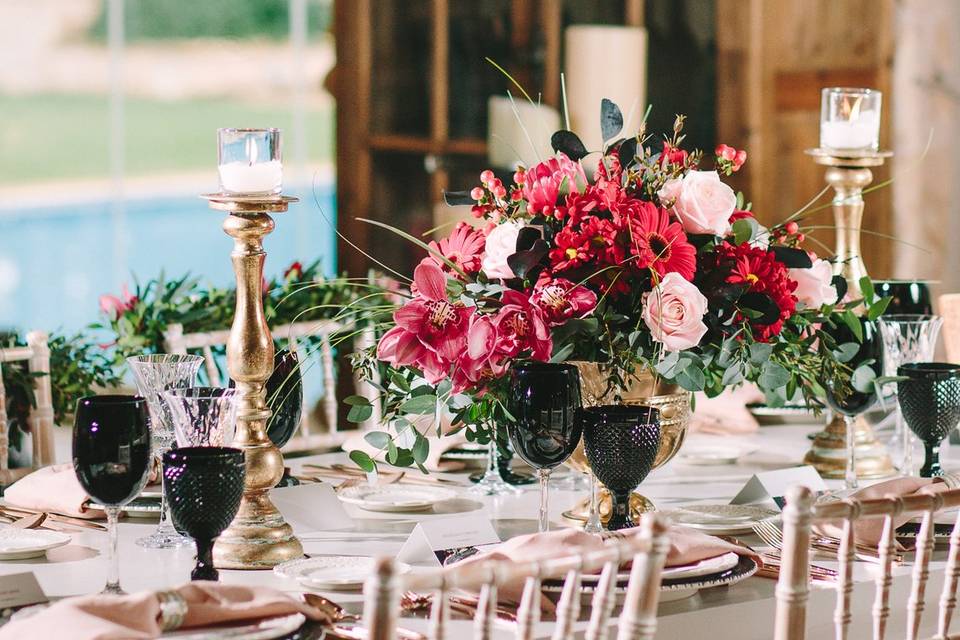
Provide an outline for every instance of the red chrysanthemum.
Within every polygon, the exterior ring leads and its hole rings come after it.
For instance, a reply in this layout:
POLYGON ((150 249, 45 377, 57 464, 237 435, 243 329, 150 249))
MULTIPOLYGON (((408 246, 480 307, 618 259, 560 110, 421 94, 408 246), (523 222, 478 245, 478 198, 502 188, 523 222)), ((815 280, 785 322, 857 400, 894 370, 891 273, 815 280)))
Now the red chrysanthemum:
POLYGON ((593 215, 597 212, 609 210, 595 186, 590 185, 581 193, 573 191, 567 195, 564 205, 557 207, 553 217, 564 221, 565 225, 569 227, 578 228, 586 216, 593 215))
POLYGON ((618 214, 629 231, 631 253, 637 257, 634 266, 638 269, 653 269, 661 276, 675 271, 687 280, 692 280, 696 270, 696 248, 687 241, 687 237, 679 222, 671 221, 669 213, 650 202, 633 199, 628 205, 620 207, 618 214))
MULTIPOLYGON (((455 226, 453 231, 450 235, 439 242, 431 241, 429 246, 467 273, 475 273, 480 270, 485 244, 485 235, 464 222, 460 222, 455 226)), ((450 271, 449 266, 435 255, 430 253, 430 258, 445 271, 450 271)))
MULTIPOLYGON (((716 248, 717 265, 723 265, 729 269, 729 274, 725 279, 726 283, 746 285, 746 292, 764 294, 771 298, 780 311, 779 318, 771 324, 750 323, 755 339, 766 343, 772 336, 778 335, 784 322, 792 316, 795 310, 797 299, 793 294, 798 284, 789 277, 786 266, 777 260, 773 252, 759 247, 753 247, 746 243, 735 245, 725 242, 716 248)), ((738 321, 745 320, 742 315, 738 314, 738 321)))

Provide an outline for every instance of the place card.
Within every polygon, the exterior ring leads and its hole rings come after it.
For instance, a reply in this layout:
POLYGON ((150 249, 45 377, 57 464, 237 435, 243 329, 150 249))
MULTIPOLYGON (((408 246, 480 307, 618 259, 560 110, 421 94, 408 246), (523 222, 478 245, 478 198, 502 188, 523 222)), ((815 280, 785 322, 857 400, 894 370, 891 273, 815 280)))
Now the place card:
POLYGON ((732 499, 730 504, 744 504, 773 501, 781 511, 785 503, 785 495, 789 487, 796 485, 805 486, 818 496, 828 490, 823 480, 814 467, 807 465, 759 473, 752 476, 736 496, 732 499))
POLYGON ((30 572, 7 575, 3 575, 0 579, 0 610, 7 609, 13 609, 30 605, 44 603, 48 601, 34 574, 30 572))
POLYGON ((324 482, 277 488, 271 491, 270 498, 288 523, 293 527, 295 534, 319 531, 348 529, 353 527, 354 523, 344 508, 331 485, 324 482))
POLYGON ((428 564, 436 566, 442 565, 444 560, 451 555, 465 550, 498 544, 500 540, 490 520, 484 513, 445 518, 435 518, 418 523, 397 555, 398 560, 412 564, 428 564))

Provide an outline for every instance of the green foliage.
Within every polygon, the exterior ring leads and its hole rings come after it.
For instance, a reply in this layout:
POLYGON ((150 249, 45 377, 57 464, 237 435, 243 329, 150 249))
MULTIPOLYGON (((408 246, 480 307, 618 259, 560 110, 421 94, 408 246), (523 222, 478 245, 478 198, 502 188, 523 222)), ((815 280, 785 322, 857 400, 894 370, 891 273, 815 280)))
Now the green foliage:
MULTIPOLYGON (((125 35, 128 41, 156 39, 205 38, 249 38, 253 37, 286 38, 290 32, 289 19, 290 0, 124 0, 125 35)), ((332 21, 332 0, 312 0, 308 10, 308 33, 327 32, 332 21)), ((105 40, 107 29, 107 3, 103 2, 100 13, 89 34, 97 40, 105 40)))

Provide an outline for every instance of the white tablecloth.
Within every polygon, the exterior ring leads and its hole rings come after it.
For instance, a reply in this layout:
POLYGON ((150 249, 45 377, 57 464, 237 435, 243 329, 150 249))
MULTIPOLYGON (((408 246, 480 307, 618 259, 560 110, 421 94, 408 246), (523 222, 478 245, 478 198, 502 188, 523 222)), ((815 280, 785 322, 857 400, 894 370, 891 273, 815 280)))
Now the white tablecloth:
MULTIPOLYGON (((684 446, 720 444, 752 451, 735 466, 687 466, 676 459, 650 475, 639 490, 662 508, 694 502, 728 502, 753 473, 799 464, 810 443, 806 436, 814 428, 808 424, 762 427, 756 435, 729 437, 691 435, 684 446)), ((704 590, 691 598, 661 604, 657 639, 727 638, 767 640, 771 635, 774 615, 774 580, 754 577, 735 585, 704 590)), ((47 595, 57 597, 97 592, 104 586, 105 564, 102 553, 107 537, 99 532, 76 533, 71 545, 50 551, 45 559, 0 562, 0 585, 4 574, 33 571, 47 595)), ((120 524, 121 584, 128 591, 164 588, 187 581, 193 564, 193 549, 149 550, 138 547, 133 540, 150 532, 155 524, 126 521, 120 524)), ((477 498, 456 501, 458 511, 488 508, 502 537, 536 530, 537 488, 533 485, 519 497, 477 498)), ((372 555, 397 553, 403 539, 318 541, 305 536, 304 547, 307 554, 372 555)), ((405 514, 372 513, 347 505, 357 531, 408 532, 422 519, 448 517, 449 513, 405 514)), ((809 638, 831 637, 835 590, 817 583, 812 589, 808 612, 809 638)), ((874 566, 858 561, 853 602, 857 627, 851 637, 866 637, 873 594, 874 566)), ((902 637, 911 565, 897 568, 891 599, 891 619, 887 637, 902 637)), ((267 571, 220 571, 222 582, 266 585, 295 592, 298 586, 267 571)), ((932 568, 933 574, 927 588, 925 631, 933 633, 946 553, 938 549, 932 568)), ((550 509, 554 526, 567 526, 560 515, 583 495, 557 489, 551 492, 550 509)), ((345 454, 330 454, 287 461, 295 469, 306 462, 346 461, 345 454)), ((328 593, 328 597, 357 610, 360 606, 360 593, 328 593)), ((949 467, 950 452, 948 445, 943 450, 949 467)), ((817 559, 818 563, 834 567, 833 562, 817 559)), ((841 488, 840 482, 830 481, 830 488, 841 488)))

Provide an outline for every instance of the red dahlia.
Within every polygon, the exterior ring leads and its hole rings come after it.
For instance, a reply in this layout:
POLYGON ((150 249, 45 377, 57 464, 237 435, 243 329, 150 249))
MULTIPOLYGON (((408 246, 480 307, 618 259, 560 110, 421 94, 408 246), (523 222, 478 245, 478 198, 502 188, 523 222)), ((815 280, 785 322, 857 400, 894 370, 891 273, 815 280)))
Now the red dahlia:
MULTIPOLYGON (((771 298, 780 310, 779 318, 774 323, 767 325, 750 323, 755 338, 759 341, 766 342, 771 337, 779 334, 784 321, 790 318, 795 311, 797 299, 793 294, 798 284, 789 277, 785 265, 777 260, 773 252, 759 247, 753 247, 746 243, 735 245, 725 242, 716 248, 716 253, 718 265, 726 265, 731 271, 724 281, 728 283, 746 285, 746 292, 765 294, 771 298)), ((739 313, 736 320, 741 321, 746 319, 739 313)))

